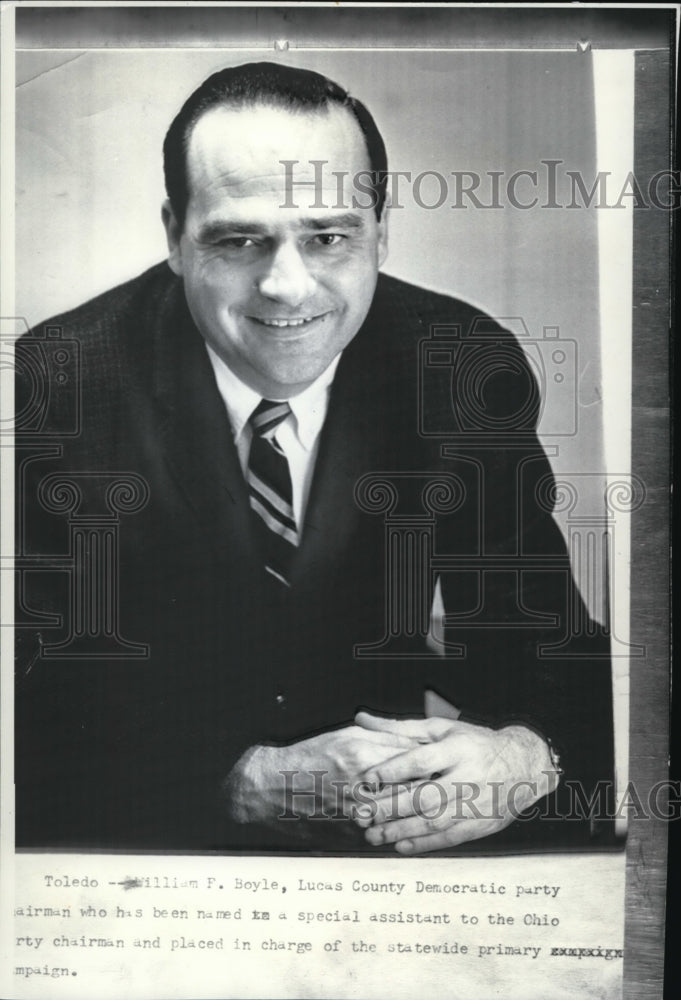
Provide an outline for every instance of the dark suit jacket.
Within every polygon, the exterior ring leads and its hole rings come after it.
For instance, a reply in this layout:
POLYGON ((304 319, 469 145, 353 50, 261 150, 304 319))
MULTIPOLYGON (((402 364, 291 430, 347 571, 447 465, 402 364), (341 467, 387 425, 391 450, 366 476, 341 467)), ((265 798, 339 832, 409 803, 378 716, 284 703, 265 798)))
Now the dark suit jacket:
MULTIPOLYGON (((369 316, 341 359, 333 386, 290 594, 279 600, 269 591, 252 534, 247 496, 227 418, 201 337, 189 317, 181 282, 163 265, 40 328, 23 340, 23 351, 41 351, 52 391, 40 420, 19 436, 20 551, 17 698, 17 845, 192 849, 290 845, 287 837, 234 828, 225 816, 222 781, 241 752, 253 743, 290 740, 350 721, 359 706, 398 715, 423 714, 424 689, 433 688, 462 710, 464 718, 492 723, 523 722, 550 737, 560 750, 567 777, 581 780, 587 793, 612 774, 612 715, 607 637, 598 628, 578 646, 563 646, 563 658, 540 653, 540 645, 560 645, 584 609, 571 581, 563 540, 548 509, 550 468, 534 432, 539 398, 523 354, 513 337, 466 304, 381 275, 369 316), (433 657, 425 645, 422 625, 439 571, 447 613, 465 617, 448 628, 449 657, 433 657), (110 624, 73 619, 109 558, 119 590, 109 599, 110 624), (80 369, 68 376, 80 395, 77 435, 67 432, 77 410, 55 374, 55 328, 80 347, 80 369), (387 600, 400 554, 423 568, 413 601, 399 611, 387 600), (105 492, 113 473, 132 475, 132 512, 105 492), (81 499, 61 501, 54 475, 72 479, 81 499), (124 641, 149 647, 143 657, 109 656, 124 641), (391 484, 383 490, 362 477, 377 473, 391 484), (440 475, 440 491, 423 492, 440 475), (436 335, 436 354, 423 353, 436 335)), ((608 843, 608 824, 523 823, 475 848, 608 843)))

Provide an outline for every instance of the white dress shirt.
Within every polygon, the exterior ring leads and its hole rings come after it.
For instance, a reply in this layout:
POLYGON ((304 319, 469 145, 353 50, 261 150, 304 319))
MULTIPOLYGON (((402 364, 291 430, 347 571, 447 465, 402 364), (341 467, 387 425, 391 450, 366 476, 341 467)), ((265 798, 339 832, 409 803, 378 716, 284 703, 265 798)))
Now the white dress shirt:
MULTIPOLYGON (((320 433, 326 417, 331 386, 341 354, 339 353, 323 373, 301 393, 287 400, 293 412, 277 427, 276 440, 288 459, 291 478, 295 519, 300 533, 304 519, 318 450, 320 433)), ((244 383, 227 365, 210 346, 206 345, 220 394, 227 410, 242 471, 246 475, 252 433, 249 418, 263 397, 244 383)))

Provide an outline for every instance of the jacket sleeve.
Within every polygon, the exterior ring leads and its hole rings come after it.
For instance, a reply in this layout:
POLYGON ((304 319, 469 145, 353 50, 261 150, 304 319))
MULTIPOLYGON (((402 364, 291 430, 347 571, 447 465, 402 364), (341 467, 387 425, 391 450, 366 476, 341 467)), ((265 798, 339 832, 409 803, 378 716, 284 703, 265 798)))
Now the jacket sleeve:
MULTIPOLYGON (((488 365, 494 370, 496 349, 511 359, 523 378, 505 381, 505 390, 494 397, 495 410, 487 424, 466 423, 466 411, 445 446, 447 467, 461 476, 466 501, 452 517, 443 516, 438 523, 437 552, 454 554, 443 561, 440 576, 446 620, 445 640, 452 644, 449 657, 431 671, 434 688, 459 708, 464 718, 498 727, 516 722, 528 726, 549 741, 558 754, 564 774, 558 795, 563 810, 571 810, 575 800, 588 801, 600 784, 610 805, 614 786, 613 713, 609 629, 591 619, 574 579, 565 541, 552 513, 556 479, 536 433, 540 394, 520 346, 509 334, 498 333, 500 338, 490 344, 488 365), (524 386, 524 398, 514 397, 514 386, 524 386)), ((452 395, 462 390, 455 371, 452 395)))

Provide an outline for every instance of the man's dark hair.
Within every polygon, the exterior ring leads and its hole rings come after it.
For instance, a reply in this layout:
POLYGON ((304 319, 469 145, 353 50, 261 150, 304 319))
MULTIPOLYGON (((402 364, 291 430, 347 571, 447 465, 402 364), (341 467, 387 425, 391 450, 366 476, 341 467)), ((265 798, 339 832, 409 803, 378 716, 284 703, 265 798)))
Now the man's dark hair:
POLYGON ((165 138, 163 149, 166 190, 177 222, 183 229, 189 195, 187 168, 187 151, 193 128, 203 113, 214 107, 242 107, 269 106, 294 111, 326 110, 333 106, 345 108, 354 116, 365 138, 372 174, 373 206, 379 220, 384 206, 387 180, 387 157, 384 143, 373 118, 365 106, 337 84, 326 77, 313 71, 261 61, 224 69, 208 77, 189 97, 171 124, 165 138))

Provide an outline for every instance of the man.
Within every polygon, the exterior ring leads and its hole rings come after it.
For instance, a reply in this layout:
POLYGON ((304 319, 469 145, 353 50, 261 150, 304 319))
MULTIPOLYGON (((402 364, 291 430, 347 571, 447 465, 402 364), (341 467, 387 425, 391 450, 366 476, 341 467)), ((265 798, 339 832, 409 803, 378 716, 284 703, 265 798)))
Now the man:
POLYGON ((60 475, 80 490, 71 525, 94 507, 107 475, 127 472, 145 495, 145 505, 121 524, 117 571, 119 618, 108 631, 149 647, 145 659, 87 652, 87 628, 73 620, 75 606, 88 609, 90 634, 101 560, 91 530, 67 573, 28 573, 20 592, 22 613, 62 616, 63 630, 18 630, 23 647, 17 682, 17 842, 21 845, 194 849, 257 848, 395 849, 403 855, 450 849, 492 836, 485 846, 537 844, 537 826, 514 818, 559 787, 563 769, 588 789, 611 772, 612 740, 608 640, 595 629, 586 654, 550 658, 583 608, 572 583, 561 537, 543 500, 551 474, 534 432, 539 400, 520 349, 511 336, 465 304, 378 274, 387 254, 386 157, 370 113, 335 84, 314 73, 261 62, 211 76, 188 100, 168 131, 164 148, 168 262, 47 325, 81 344, 82 431, 53 457, 40 456, 20 466, 28 554, 74 551, 59 499, 60 475), (466 351, 450 367, 451 378, 419 393, 419 346, 439 328, 455 329, 487 358, 484 391, 494 434, 471 435, 460 378, 466 351), (394 566, 383 517, 395 510, 431 523, 418 537, 444 562, 407 554, 401 585, 423 589, 390 618, 390 643, 381 645, 394 566), (449 619, 445 656, 434 656, 422 623, 438 589, 449 619), (448 426, 447 446, 422 428, 448 426), (381 489, 395 496, 381 508, 381 489))

